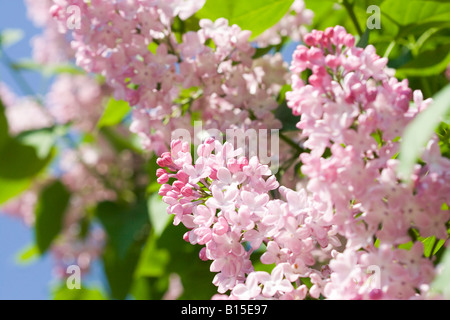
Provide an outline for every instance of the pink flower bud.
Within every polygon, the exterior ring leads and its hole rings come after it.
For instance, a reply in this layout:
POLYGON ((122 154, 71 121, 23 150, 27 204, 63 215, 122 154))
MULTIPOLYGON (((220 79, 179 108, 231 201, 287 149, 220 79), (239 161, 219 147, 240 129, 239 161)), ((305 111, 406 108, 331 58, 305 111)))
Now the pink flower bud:
POLYGON ((240 166, 238 162, 235 158, 230 158, 232 159, 228 159, 227 163, 227 167, 231 173, 235 173, 239 171, 240 171, 240 166))
POLYGON ((354 47, 355 43, 355 39, 351 34, 347 34, 344 39, 344 45, 348 47, 354 47))
POLYGON ((311 34, 307 34, 304 38, 304 41, 306 45, 310 46, 314 46, 316 45, 316 41, 315 37, 311 34))
POLYGON ((185 185, 186 184, 181 181, 175 181, 173 184, 173 190, 178 191, 176 192, 181 192, 181 190, 185 185))
POLYGON ((187 175, 184 171, 180 170, 181 171, 178 171, 176 175, 177 179, 183 182, 184 183, 188 183, 189 181, 189 175, 187 175))
POLYGON ((50 12, 50 15, 54 18, 58 17, 61 11, 61 7, 58 5, 53 5, 50 9, 49 14, 50 12))
POLYGON ((161 196, 166 196, 168 192, 169 192, 173 189, 172 188, 171 186, 167 184, 163 184, 160 188, 159 192, 157 193, 161 196))
POLYGON ((206 252, 206 248, 204 247, 200 250, 199 254, 199 258, 203 261, 207 261, 208 260, 206 252))
POLYGON ((217 180, 217 170, 213 168, 212 168, 211 172, 209 176, 212 180, 217 180))
POLYGON ((157 180, 158 183, 160 184, 164 184, 168 182, 169 180, 169 176, 168 174, 164 174, 160 176, 157 180))
POLYGON ((188 197, 192 196, 193 192, 191 188, 187 186, 186 186, 181 189, 181 194, 186 197, 188 197))
POLYGON ((157 159, 157 164, 161 167, 165 167, 170 166, 173 162, 171 155, 169 152, 166 152, 162 154, 160 158, 157 159))
POLYGON ((217 235, 222 235, 229 231, 229 227, 228 223, 224 217, 219 217, 218 222, 215 223, 213 227, 213 232, 217 235))
POLYGON ((156 175, 158 178, 165 174, 167 174, 167 171, 164 169, 160 168, 156 170, 156 175))

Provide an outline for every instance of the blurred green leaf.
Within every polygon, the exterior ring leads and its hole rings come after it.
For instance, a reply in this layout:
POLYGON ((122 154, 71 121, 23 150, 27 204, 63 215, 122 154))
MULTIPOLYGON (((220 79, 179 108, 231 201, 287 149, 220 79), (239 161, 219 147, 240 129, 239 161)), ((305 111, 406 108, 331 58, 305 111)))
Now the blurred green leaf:
POLYGON ((424 247, 424 255, 425 257, 429 257, 436 254, 444 244, 445 240, 442 239, 437 241, 435 236, 430 236, 432 237, 422 238, 420 236, 419 240, 423 243, 424 247), (433 252, 430 251, 434 250, 433 251, 433 252), (438 241, 437 243, 435 242, 438 241))
POLYGON ((428 76, 437 75, 445 71, 450 62, 450 43, 444 46, 440 46, 435 49, 423 52, 416 57, 414 59, 403 65, 398 69, 397 68, 396 76, 401 78, 405 78, 414 76, 419 77, 424 77, 428 76))
POLYGON ((0 150, 2 149, 5 144, 7 144, 8 140, 10 139, 8 129, 8 124, 7 119, 5 115, 5 108, 3 103, 0 98, 0 150))
POLYGON ((31 132, 25 133, 14 139, 9 136, 7 120, 4 113, 4 105, 0 99, 0 205, 13 198, 29 188, 32 183, 32 178, 38 174, 49 164, 52 157, 47 138, 42 141, 31 134, 31 132), (39 149, 35 149, 36 145, 39 149))
POLYGON ((146 203, 142 201, 136 204, 127 205, 110 202, 106 202, 100 203, 97 207, 96 214, 104 227, 108 238, 102 259, 105 273, 108 281, 110 292, 112 298, 122 300, 127 298, 132 285, 134 273, 148 233, 148 219, 146 203))
POLYGON ((155 240, 155 234, 152 234, 146 244, 143 250, 142 256, 137 267, 135 276, 138 278, 141 277, 162 277, 165 273, 166 267, 170 260, 170 252, 166 249, 158 249, 157 244, 155 240))
POLYGON ((144 152, 140 144, 139 137, 135 134, 131 134, 131 133, 127 136, 125 136, 119 132, 119 131, 112 127, 104 127, 100 129, 101 133, 107 140, 116 151, 120 152, 126 150, 131 150, 137 154, 141 154, 144 152))
POLYGON ((25 179, 8 179, 0 178, 0 205, 5 203, 11 199, 19 195, 30 187, 32 183, 32 179, 29 178, 25 179))
POLYGON ((38 150, 30 146, 24 144, 16 139, 10 139, 4 146, 0 152, 0 179, 21 180, 21 179, 32 178, 42 171, 50 162, 54 154, 50 154, 45 158, 43 159, 38 156, 38 150))
POLYGON ((148 281, 146 284, 152 287, 146 289, 152 292, 153 299, 160 299, 168 288, 169 278, 171 274, 177 274, 181 277, 182 284, 185 289, 180 299, 197 300, 203 300, 210 299, 217 292, 217 288, 211 283, 214 276, 209 270, 211 262, 207 262, 200 260, 199 256, 200 246, 194 246, 183 240, 183 234, 188 230, 181 225, 177 226, 170 224, 158 239, 153 233, 148 240, 143 254, 140 260, 136 275, 137 278, 142 278, 153 279, 156 281, 148 281), (190 288, 195 288, 195 290, 190 290, 190 288))
POLYGON ((367 27, 364 33, 360 38, 356 46, 360 48, 366 48, 369 43, 370 31, 367 27))
POLYGON ((294 116, 291 109, 287 106, 286 95, 287 92, 292 91, 292 87, 289 85, 284 85, 280 91, 278 99, 279 106, 275 111, 275 117, 280 120, 283 126, 282 129, 283 132, 290 131, 298 130, 296 126, 300 120, 300 116, 294 116))
POLYGON ((49 128, 45 128, 36 130, 21 132, 16 138, 25 146, 30 146, 35 148, 36 154, 40 159, 44 160, 48 158, 51 154, 51 152, 56 143, 58 137, 56 132, 58 130, 54 127, 49 128))
POLYGON ((425 111, 421 112, 406 129, 403 136, 400 148, 400 157, 399 174, 405 179, 409 179, 414 166, 421 154, 425 145, 429 140, 443 118, 447 115, 450 110, 450 85, 447 85, 441 92, 437 94, 432 105, 428 107, 425 111))
POLYGON ((103 202, 97 205, 96 215, 104 227, 108 237, 108 240, 113 249, 116 250, 119 258, 124 258, 137 237, 145 230, 148 225, 148 219, 146 203, 142 202, 136 205, 124 205, 112 202, 103 202))
POLYGON ((431 285, 431 292, 437 293, 443 295, 445 299, 450 299, 450 250, 448 247, 445 251, 440 264, 438 266, 438 274, 435 278, 431 285))
POLYGON ((135 240, 128 249, 124 257, 120 257, 115 247, 108 243, 105 248, 102 259, 105 274, 108 281, 111 297, 114 299, 122 300, 126 299, 132 286, 136 267, 142 252, 142 245, 144 244, 145 238, 135 240))
POLYGON ((23 249, 18 252, 15 257, 15 262, 20 265, 27 265, 33 262, 37 259, 39 255, 39 251, 38 247, 34 244, 29 244, 31 245, 28 245, 23 249))
POLYGON ((29 71, 33 71, 41 73, 43 76, 48 77, 61 74, 82 75, 86 73, 86 72, 79 68, 73 65, 69 64, 46 64, 44 65, 32 60, 22 60, 18 62, 12 63, 11 67, 15 70, 20 71, 20 70, 29 71))
POLYGON ((1 47, 5 48, 13 45, 20 41, 24 38, 24 31, 20 29, 3 29, 0 33, 0 47, 1 47))
POLYGON ((36 214, 35 233, 36 244, 39 250, 40 254, 44 254, 49 248, 54 240, 60 232, 63 224, 64 216, 70 200, 70 193, 66 188, 62 182, 58 180, 45 187, 41 192, 35 210, 36 214))
POLYGON ((382 13, 395 21, 402 26, 415 25, 422 24, 428 22, 443 21, 445 22, 449 20, 450 8, 450 3, 447 1, 425 0, 385 0, 380 6, 382 13))
POLYGON ((98 123, 98 128, 109 126, 114 126, 118 124, 131 112, 131 108, 128 102, 121 100, 116 100, 113 98, 111 98, 108 103, 102 116, 98 123))
POLYGON ((80 289, 74 289, 72 290, 67 288, 65 283, 57 287, 52 290, 53 300, 106 300, 104 295, 100 289, 94 288, 89 288, 83 287, 80 289))
POLYGON ((230 24, 237 24, 244 30, 248 30, 252 31, 252 38, 254 38, 277 23, 283 16, 287 14, 294 1, 292 0, 250 0, 246 1, 236 0, 208 0, 205 5, 196 15, 200 19, 209 19, 213 21, 219 18, 223 18, 228 19, 230 24))
POLYGON ((169 223, 170 216, 167 212, 167 205, 163 202, 161 197, 157 193, 153 193, 155 194, 150 195, 148 201, 148 212, 151 223, 154 231, 157 236, 160 236, 169 223))

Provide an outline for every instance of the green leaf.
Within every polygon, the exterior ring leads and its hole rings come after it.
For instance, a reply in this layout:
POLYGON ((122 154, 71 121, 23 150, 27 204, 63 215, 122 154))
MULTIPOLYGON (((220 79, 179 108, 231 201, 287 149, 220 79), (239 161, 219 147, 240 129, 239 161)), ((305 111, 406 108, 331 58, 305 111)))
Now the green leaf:
POLYGON ((8 124, 7 119, 5 115, 5 108, 3 103, 0 98, 0 151, 8 141, 10 139, 8 129, 8 124))
POLYGON ((424 256, 426 257, 430 257, 431 255, 435 255, 444 244, 446 240, 440 239, 435 245, 436 239, 435 235, 430 237, 424 238, 419 238, 419 240, 423 243, 424 247, 424 256), (430 251, 434 248, 434 249, 433 252, 430 251))
POLYGON ((6 48, 15 44, 23 39, 25 34, 24 34, 23 30, 19 29, 5 29, 1 31, 0 36, 0 47, 6 48))
POLYGON ((450 109, 450 85, 447 85, 444 89, 435 96, 434 101, 426 110, 420 113, 406 129, 403 136, 400 148, 400 164, 398 170, 402 178, 409 179, 415 164, 422 152, 425 145, 430 139, 441 121, 448 113, 450 109))
POLYGON ((251 1, 233 0, 208 0, 205 5, 196 15, 197 17, 201 19, 205 18, 214 21, 219 18, 224 18, 228 19, 230 24, 237 24, 244 30, 250 30, 252 33, 252 38, 254 38, 277 23, 283 16, 287 14, 294 1, 292 0, 255 0, 251 1))
POLYGON ((450 250, 448 247, 445 251, 440 264, 438 266, 438 274, 434 280, 431 285, 431 292, 437 293, 443 295, 445 299, 450 299, 450 250))
POLYGON ((54 239, 58 236, 62 228, 65 213, 69 203, 71 195, 64 185, 59 181, 55 181, 43 189, 40 194, 36 208, 36 213, 35 234, 36 244, 41 255, 49 249, 54 239))
POLYGON ((74 289, 72 290, 67 288, 65 283, 59 286, 55 287, 52 291, 53 299, 56 300, 107 300, 101 290, 96 288, 89 288, 83 287, 80 289, 74 289))
POLYGON ((312 10, 314 13, 314 17, 312 27, 316 29, 323 30, 329 27, 333 27, 337 25, 343 25, 344 27, 348 27, 343 23, 347 18, 350 26, 351 22, 348 16, 344 8, 333 0, 323 0, 319 1, 315 0, 305 0, 306 8, 312 10))
POLYGON ((367 27, 365 31, 365 32, 359 40, 356 46, 360 48, 366 48, 369 43, 370 31, 367 27))
POLYGON ((450 12, 450 4, 446 1, 424 0, 385 0, 380 7, 382 13, 385 14, 402 26, 415 25, 430 22, 442 21, 444 22, 448 21, 450 12))
POLYGON ((32 178, 42 171, 50 162, 54 154, 49 155, 43 159, 38 156, 39 150, 24 144, 16 139, 10 139, 0 152, 0 179, 11 179, 9 180, 32 178))
POLYGON ((170 260, 170 252, 166 249, 161 249, 157 248, 157 242, 153 239, 155 239, 154 233, 149 239, 144 247, 141 259, 136 270, 135 277, 161 277, 165 275, 166 267, 170 260))
POLYGON ((134 277, 135 270, 142 252, 142 245, 144 244, 145 238, 143 239, 138 239, 132 243, 124 257, 120 257, 115 247, 108 243, 105 248, 102 258, 104 270, 109 285, 111 298, 121 300, 126 299, 132 286, 134 277))
POLYGON ((423 52, 409 62, 397 69, 396 76, 401 78, 414 77, 412 76, 420 77, 424 77, 428 76, 437 75, 441 73, 446 69, 450 62, 450 43, 444 46, 440 46, 435 49, 423 52))
POLYGON ((296 126, 300 120, 300 116, 294 116, 291 109, 287 106, 286 95, 287 92, 292 91, 292 87, 289 85, 284 85, 281 90, 278 99, 279 106, 275 111, 275 117, 280 120, 283 125, 282 132, 298 130, 296 126))
POLYGON ((156 192, 149 197, 148 202, 148 212, 151 223, 154 231, 157 236, 160 236, 169 223, 170 216, 167 212, 167 204, 164 203, 161 198, 156 192))
POLYGON ((50 128, 46 128, 35 130, 23 132, 18 135, 17 138, 24 146, 30 146, 35 148, 36 154, 40 159, 44 160, 48 158, 51 154, 52 150, 55 146, 57 138, 58 137, 56 133, 57 129, 54 127, 50 128))
POLYGON ((8 179, 0 178, 0 205, 19 195, 30 187, 32 183, 32 179, 8 179))
POLYGON ((211 261, 207 262, 200 260, 199 256, 200 246, 194 246, 183 240, 183 234, 188 230, 181 225, 177 226, 170 224, 158 239, 153 233, 149 238, 143 254, 140 259, 138 271, 135 277, 154 279, 147 284, 152 287, 147 289, 152 292, 152 299, 160 299, 167 290, 170 275, 174 273, 180 276, 182 284, 185 289, 180 299, 185 300, 201 300, 210 299, 217 292, 217 288, 212 284, 214 274, 209 271, 211 261), (195 290, 189 290, 189 288, 195 288, 195 290))
POLYGON ((130 113, 131 109, 130 105, 126 101, 120 100, 116 100, 113 98, 111 98, 108 103, 102 116, 98 123, 98 128, 110 126, 114 126, 118 124, 130 113))
POLYGON ((129 136, 125 136, 119 132, 113 127, 104 127, 100 129, 100 131, 104 138, 108 139, 107 140, 116 151, 121 152, 125 150, 131 150, 137 154, 141 154, 144 152, 141 146, 140 147, 140 142, 139 137, 135 134, 130 134, 129 136))
POLYGON ((133 277, 140 255, 141 257, 142 247, 148 235, 148 219, 146 203, 142 201, 136 204, 127 205, 110 202, 106 202, 100 203, 97 207, 96 214, 103 226, 107 234, 107 242, 102 259, 105 273, 108 281, 110 292, 112 298, 121 300, 127 297, 132 285, 133 277))
POLYGON ((41 73, 44 77, 50 77, 54 75, 65 74, 78 75, 82 75, 87 74, 83 70, 73 65, 69 64, 53 64, 47 65, 40 64, 32 60, 22 60, 11 65, 14 70, 18 70, 33 71, 41 73))
POLYGON ((30 244, 23 249, 19 252, 17 254, 15 258, 16 263, 20 265, 26 265, 30 264, 35 261, 38 257, 39 255, 39 251, 38 247, 34 244, 30 244))
POLYGON ((103 202, 97 205, 96 215, 102 224, 108 236, 108 240, 114 250, 116 250, 119 258, 124 258, 137 237, 148 227, 148 219, 146 203, 142 202, 136 205, 124 205, 113 202, 103 202))

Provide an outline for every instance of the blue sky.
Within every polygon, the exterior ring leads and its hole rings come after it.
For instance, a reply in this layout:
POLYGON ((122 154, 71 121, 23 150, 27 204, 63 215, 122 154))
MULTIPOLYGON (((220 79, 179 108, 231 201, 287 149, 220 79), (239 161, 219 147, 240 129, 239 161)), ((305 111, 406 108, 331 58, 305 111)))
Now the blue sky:
MULTIPOLYGON (((0 299, 48 299, 49 295, 52 276, 52 262, 50 257, 46 256, 27 266, 19 266, 15 261, 16 254, 28 245, 32 243, 33 239, 33 232, 19 220, 0 214, 0 299)), ((27 58, 31 56, 30 39, 41 31, 35 28, 27 18, 26 13, 26 8, 22 0, 0 0, 0 30, 7 28, 15 28, 22 29, 26 36, 18 43, 7 49, 7 55, 15 60, 27 58)), ((18 95, 22 95, 20 88, 13 80, 7 68, 2 63, 0 66, 0 81, 4 82, 18 95)), ((32 88, 37 91, 41 83, 40 78, 37 74, 29 73, 23 73, 32 88)))

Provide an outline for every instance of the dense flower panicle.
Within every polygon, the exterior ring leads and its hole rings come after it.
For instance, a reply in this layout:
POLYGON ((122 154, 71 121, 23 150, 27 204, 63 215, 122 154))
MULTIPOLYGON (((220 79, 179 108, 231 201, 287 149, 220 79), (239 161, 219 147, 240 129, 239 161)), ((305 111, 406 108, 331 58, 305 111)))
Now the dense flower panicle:
POLYGON ((76 63, 87 71, 102 74, 111 88, 116 98, 125 100, 135 107, 131 129, 141 137, 143 147, 160 153, 168 150, 171 138, 169 133, 180 128, 191 129, 191 116, 200 114, 205 129, 242 128, 281 128, 281 123, 274 116, 272 112, 277 106, 276 98, 282 85, 286 83, 287 67, 278 56, 252 61, 255 49, 249 41, 251 33, 229 23, 224 19, 200 21, 200 30, 185 33, 179 43, 171 26, 175 19, 186 19, 203 6, 204 1, 114 1, 98 0, 88 4, 78 0, 55 1, 51 11, 63 30, 73 36, 72 47, 76 52, 76 63), (81 29, 68 30, 65 24, 68 17, 65 9, 70 5, 79 5, 82 13, 81 29))
POLYGON ((407 124, 432 101, 424 100, 422 94, 409 89, 407 81, 399 82, 386 67, 387 60, 377 56, 373 47, 356 48, 354 38, 340 26, 323 31, 315 31, 305 36, 306 46, 298 46, 291 68, 293 91, 287 94, 288 105, 301 119, 298 125, 310 153, 301 154, 302 171, 308 178, 307 189, 292 190, 280 186, 267 167, 261 165, 256 157, 248 160, 229 143, 221 144, 210 137, 197 150, 197 160, 193 161, 188 143, 174 140, 170 152, 163 153, 158 160, 158 182, 162 184, 160 191, 176 224, 182 223, 189 229, 184 238, 191 243, 205 245, 200 254, 202 260, 212 260, 211 271, 217 273, 213 281, 221 295, 213 298, 248 299, 274 298, 283 299, 303 299, 308 295, 313 298, 346 299, 413 299, 430 297, 429 286, 436 272, 431 260, 424 257, 423 244, 413 239, 412 248, 408 250, 398 246, 411 242, 411 232, 424 237, 434 236, 446 240, 449 212, 440 206, 449 202, 449 160, 441 156, 436 136, 430 141, 422 157, 424 164, 416 166, 411 183, 405 182, 397 175, 399 140, 407 124), (261 263, 277 265, 270 273, 254 270, 251 253, 262 249, 261 263), (306 85, 299 76, 306 68, 313 71, 306 85), (310 278, 311 287, 302 284, 302 278, 310 278), (410 107, 410 100, 414 100, 415 108, 410 107))
POLYGON ((168 213, 174 214, 174 224, 182 223, 189 229, 184 238, 192 244, 204 245, 199 257, 204 260, 212 260, 211 271, 217 273, 213 281, 218 288, 219 293, 232 292, 230 298, 252 299, 257 298, 293 298, 307 295, 302 286, 301 292, 297 292, 293 285, 302 277, 308 277, 312 272, 321 273, 311 268, 315 264, 314 249, 318 246, 328 251, 331 247, 340 245, 335 229, 325 221, 319 209, 304 190, 297 192, 283 187, 279 188, 279 184, 267 166, 261 165, 255 156, 249 160, 241 155, 242 150, 235 150, 229 142, 223 144, 209 137, 197 150, 197 160, 193 161, 188 143, 175 139, 171 146, 171 151, 163 154, 157 162, 162 168, 157 171, 158 181, 162 186, 159 193, 168 205, 168 213), (261 257, 261 263, 269 265, 276 262, 277 266, 271 273, 255 271, 250 258, 260 248, 268 247, 266 251, 261 257), (285 200, 274 200, 270 198, 269 193, 276 190, 281 193, 285 200))
POLYGON ((30 189, 20 195, 20 197, 17 197, 9 201, 5 204, 3 204, 0 210, 3 214, 17 218, 25 223, 25 225, 30 226, 34 225, 35 219, 35 214, 34 210, 38 199, 38 195, 36 190, 30 189))
POLYGON ((32 50, 32 56, 34 61, 45 65, 51 65, 65 63, 74 58, 74 51, 68 43, 68 40, 65 35, 60 32, 59 33, 58 22, 53 19, 50 10, 54 4, 53 0, 42 0, 38 1, 32 0, 26 0, 27 12, 28 17, 34 24, 37 27, 44 28, 43 33, 32 38, 31 42, 32 50))
POLYGON ((78 266, 82 275, 86 275, 91 269, 94 261, 100 257, 103 252, 105 241, 105 234, 103 230, 97 227, 89 232, 86 239, 80 239, 77 228, 71 228, 65 229, 65 231, 52 246, 51 250, 51 254, 55 262, 55 266, 53 272, 58 278, 68 278, 67 268, 74 265, 78 266))
POLYGON ((410 251, 415 253, 414 264, 404 259, 408 251, 390 248, 410 241, 409 231, 413 228, 423 237, 435 235, 440 239, 447 239, 446 224, 450 217, 449 210, 441 210, 441 204, 449 202, 449 160, 441 156, 436 138, 430 141, 423 157, 425 165, 417 167, 411 184, 403 182, 396 172, 398 161, 395 157, 399 150, 399 140, 407 124, 420 112, 428 106, 431 100, 424 100, 420 91, 412 92, 406 80, 399 82, 386 67, 387 60, 376 55, 374 47, 356 48, 354 38, 340 26, 323 31, 315 31, 305 36, 305 44, 297 47, 291 67, 293 74, 293 91, 287 94, 288 104, 295 115, 300 115, 301 119, 297 126, 306 140, 304 144, 312 152, 301 154, 302 171, 309 179, 307 188, 323 205, 333 223, 347 240, 346 250, 329 263, 332 272, 329 284, 325 287, 325 296, 332 298, 372 298, 361 282, 355 284, 348 274, 358 269, 363 270, 371 264, 384 266, 379 296, 385 298, 413 298, 421 286, 429 284, 433 275, 430 260, 423 258, 419 248, 410 251), (306 84, 300 79, 300 74, 307 69, 313 71, 306 84), (380 247, 374 245, 374 238, 378 239, 380 247), (415 108, 410 107, 410 101, 414 99, 415 108))
POLYGON ((16 135, 22 132, 50 127, 54 124, 54 120, 45 108, 34 99, 30 97, 18 97, 5 83, 0 83, 0 98, 5 108, 5 115, 8 122, 9 133, 12 135, 16 135))
POLYGON ((105 100, 110 94, 110 89, 105 85, 100 85, 97 80, 84 75, 60 75, 52 85, 46 98, 47 105, 51 114, 52 114, 57 122, 64 124, 71 122, 77 129, 88 132, 94 129, 104 110, 105 100))

